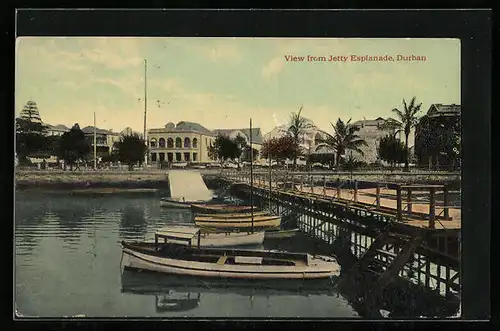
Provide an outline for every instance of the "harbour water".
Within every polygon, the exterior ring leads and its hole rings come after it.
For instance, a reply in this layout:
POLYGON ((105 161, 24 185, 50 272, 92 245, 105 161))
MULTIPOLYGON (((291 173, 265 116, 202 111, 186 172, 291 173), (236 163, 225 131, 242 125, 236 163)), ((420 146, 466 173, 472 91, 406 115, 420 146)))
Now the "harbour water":
MULTIPOLYGON (((161 193, 133 194, 72 195, 68 192, 17 191, 15 199, 15 302, 18 313, 24 316, 55 317, 82 315, 89 317, 216 317, 253 318, 282 317, 359 318, 360 314, 351 305, 347 299, 333 290, 317 293, 309 293, 290 290, 280 293, 269 290, 260 291, 241 285, 226 287, 194 287, 169 289, 167 280, 160 282, 145 275, 127 275, 138 285, 150 284, 148 289, 126 288, 120 268, 121 240, 139 240, 150 239, 155 230, 168 224, 191 222, 191 211, 176 210, 161 208, 159 204, 161 193)), ((308 251, 307 241, 297 238, 265 243, 263 249, 287 249, 295 251, 308 251)))

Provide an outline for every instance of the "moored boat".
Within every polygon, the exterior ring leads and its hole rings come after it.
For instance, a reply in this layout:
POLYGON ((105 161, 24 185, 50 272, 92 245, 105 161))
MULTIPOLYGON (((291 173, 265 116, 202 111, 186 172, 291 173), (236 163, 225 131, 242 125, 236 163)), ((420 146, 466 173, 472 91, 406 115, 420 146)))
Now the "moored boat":
POLYGON ((185 199, 164 198, 163 198, 160 201, 160 205, 161 207, 178 208, 189 209, 193 203, 195 203, 198 201, 185 201, 185 199))
POLYGON ((184 233, 174 232, 163 232, 155 234, 155 243, 135 242, 129 242, 122 241, 122 257, 121 266, 125 269, 138 269, 178 275, 189 275, 201 277, 243 279, 322 279, 340 275, 340 267, 334 258, 326 256, 313 255, 306 253, 295 253, 255 250, 208 248, 200 248, 201 234, 200 229, 193 229, 184 233), (170 240, 179 241, 183 240, 188 242, 187 246, 171 243, 170 240), (164 242, 160 243, 161 238, 164 242))
MULTIPOLYGON (((208 217, 212 218, 214 217, 222 219, 235 218, 241 218, 252 217, 252 213, 250 212, 243 212, 241 213, 233 213, 221 214, 197 213, 193 216, 198 217, 208 217)), ((255 211, 253 214, 254 217, 261 216, 271 216, 268 212, 262 211, 255 211)))
POLYGON ((217 216, 211 217, 200 217, 196 216, 194 219, 195 225, 201 227, 208 227, 221 228, 234 229, 261 228, 275 228, 280 226, 281 222, 281 217, 277 216, 271 216, 265 215, 263 216, 254 216, 252 221, 252 217, 232 218, 222 218, 217 216))
MULTIPOLYGON (((216 214, 231 214, 245 212, 252 212, 252 206, 240 205, 215 204, 205 204, 193 203, 191 206, 193 213, 216 214)), ((253 209, 254 211, 258 211, 258 208, 254 206, 253 209)))
MULTIPOLYGON (((257 231, 253 232, 249 231, 240 232, 228 231, 220 231, 216 230, 212 231, 204 231, 204 229, 200 229, 190 226, 170 226, 157 230, 156 234, 162 235, 164 233, 179 234, 181 235, 193 233, 200 230, 200 240, 199 247, 224 247, 247 246, 261 245, 264 241, 265 235, 264 231, 257 231)), ((190 243, 185 240, 180 240, 172 239, 171 243, 182 245, 189 245, 190 243)))

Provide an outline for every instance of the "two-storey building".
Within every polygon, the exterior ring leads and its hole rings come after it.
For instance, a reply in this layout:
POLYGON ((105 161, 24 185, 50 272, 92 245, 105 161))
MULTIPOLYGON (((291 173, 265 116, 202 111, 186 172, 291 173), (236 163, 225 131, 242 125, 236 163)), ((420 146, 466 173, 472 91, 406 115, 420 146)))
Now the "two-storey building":
POLYGON ((172 123, 167 123, 164 128, 154 128, 148 130, 149 152, 149 161, 152 165, 164 162, 174 163, 181 162, 210 162, 214 161, 208 156, 208 147, 212 145, 215 140, 215 136, 212 132, 201 125, 193 122, 182 121, 176 124, 172 123))

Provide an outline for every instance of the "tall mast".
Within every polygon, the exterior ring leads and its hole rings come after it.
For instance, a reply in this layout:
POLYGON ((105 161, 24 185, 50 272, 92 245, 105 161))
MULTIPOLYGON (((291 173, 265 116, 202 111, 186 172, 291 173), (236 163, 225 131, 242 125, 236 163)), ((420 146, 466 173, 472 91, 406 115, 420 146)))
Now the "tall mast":
POLYGON ((251 231, 253 234, 254 230, 254 211, 253 204, 254 206, 253 199, 253 155, 252 134, 252 120, 250 117, 250 156, 251 160, 250 165, 250 186, 251 194, 250 198, 251 214, 251 231))
MULTIPOLYGON (((148 60, 144 59, 144 127, 143 138, 146 145, 147 147, 148 145, 148 141, 146 135, 146 128, 147 108, 147 61, 148 60)), ((145 165, 147 165, 148 157, 148 153, 146 153, 145 156, 145 165)))
POLYGON ((94 135, 93 139, 94 155, 94 169, 97 169, 97 150, 96 127, 96 115, 94 111, 94 135))

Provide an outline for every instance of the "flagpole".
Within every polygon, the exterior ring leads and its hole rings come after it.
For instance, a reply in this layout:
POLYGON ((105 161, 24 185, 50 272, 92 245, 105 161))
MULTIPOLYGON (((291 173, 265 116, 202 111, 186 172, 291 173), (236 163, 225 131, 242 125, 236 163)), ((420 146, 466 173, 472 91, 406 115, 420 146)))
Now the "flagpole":
MULTIPOLYGON (((148 60, 144 59, 144 127, 143 138, 146 145, 147 146, 148 146, 146 134, 146 130, 147 108, 147 61, 148 60)), ((145 157, 145 161, 144 162, 146 166, 147 164, 148 158, 148 154, 146 151, 145 157)))
POLYGON ((94 143, 94 170, 98 169, 97 168, 97 152, 96 135, 96 115, 94 111, 94 135, 93 139, 94 143))
POLYGON ((250 185, 251 195, 250 199, 251 213, 251 231, 253 234, 254 230, 254 222, 253 193, 253 155, 252 134, 252 120, 250 117, 250 157, 251 161, 250 166, 250 185))

